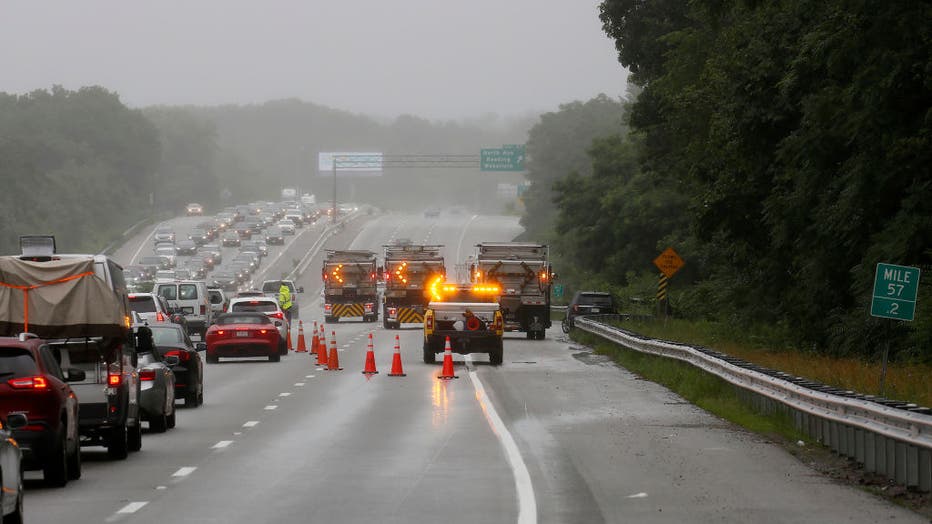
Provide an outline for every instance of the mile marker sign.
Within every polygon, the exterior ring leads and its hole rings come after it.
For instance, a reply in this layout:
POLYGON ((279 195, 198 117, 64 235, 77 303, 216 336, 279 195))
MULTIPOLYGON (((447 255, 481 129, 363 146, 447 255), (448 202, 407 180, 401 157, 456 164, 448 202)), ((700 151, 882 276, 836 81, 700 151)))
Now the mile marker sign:
POLYGON ((876 269, 871 308, 871 316, 911 322, 914 318, 920 275, 920 268, 879 263, 876 269))

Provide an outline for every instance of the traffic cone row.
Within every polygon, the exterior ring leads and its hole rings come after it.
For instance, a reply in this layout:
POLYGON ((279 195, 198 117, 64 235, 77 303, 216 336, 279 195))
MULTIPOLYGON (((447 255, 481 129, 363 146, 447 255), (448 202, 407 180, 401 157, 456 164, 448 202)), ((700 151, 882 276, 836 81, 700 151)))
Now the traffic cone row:
POLYGON ((307 348, 304 333, 303 326, 303 322, 299 320, 298 332, 297 345, 296 352, 307 352, 307 348))
MULTIPOLYGON (((319 327, 319 335, 317 334, 318 326, 315 320, 314 334, 311 340, 310 354, 317 356, 317 364, 329 370, 342 370, 339 363, 339 353, 337 348, 335 331, 331 331, 329 356, 327 350, 327 340, 323 323, 319 327)), ((373 334, 369 332, 367 349, 363 373, 370 376, 379 373, 376 367, 373 340, 373 334)), ((391 370, 388 376, 397 377, 405 377, 401 357, 399 336, 395 335, 394 351, 391 370)), ((445 353, 444 368, 439 378, 459 378, 453 375, 452 355, 449 346, 449 338, 447 338, 447 349, 445 353)), ((301 348, 302 335, 299 335, 298 347, 301 348)), ((309 351, 306 347, 304 351, 309 351)))

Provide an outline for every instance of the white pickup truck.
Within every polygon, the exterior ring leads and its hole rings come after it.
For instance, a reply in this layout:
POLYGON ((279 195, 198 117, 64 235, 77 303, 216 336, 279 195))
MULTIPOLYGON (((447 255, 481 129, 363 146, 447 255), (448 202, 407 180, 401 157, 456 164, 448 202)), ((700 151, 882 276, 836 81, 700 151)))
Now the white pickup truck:
POLYGON ((448 284, 434 290, 434 300, 428 304, 424 318, 424 334, 423 361, 428 364, 436 362, 436 355, 444 351, 446 337, 450 338, 452 351, 462 354, 477 353, 487 353, 491 364, 500 365, 503 360, 503 317, 495 294, 485 291, 485 288, 468 285, 452 285, 448 284))

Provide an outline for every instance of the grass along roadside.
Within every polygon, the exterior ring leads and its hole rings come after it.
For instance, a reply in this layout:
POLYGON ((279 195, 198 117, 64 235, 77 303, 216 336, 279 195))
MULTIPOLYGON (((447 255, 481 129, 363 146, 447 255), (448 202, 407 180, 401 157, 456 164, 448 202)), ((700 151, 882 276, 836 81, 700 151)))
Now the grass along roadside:
MULTIPOLYGON (((755 341, 755 337, 751 335, 738 336, 731 327, 709 322, 694 322, 677 319, 670 319, 666 321, 639 321, 623 322, 619 327, 653 338, 695 345, 702 345, 761 366, 799 376, 840 388, 878 396, 881 371, 881 363, 874 363, 852 358, 839 358, 807 353, 794 349, 770 349, 755 341)), ((894 363, 888 366, 884 396, 888 398, 908 401, 924 406, 932 406, 932 366, 894 363)))

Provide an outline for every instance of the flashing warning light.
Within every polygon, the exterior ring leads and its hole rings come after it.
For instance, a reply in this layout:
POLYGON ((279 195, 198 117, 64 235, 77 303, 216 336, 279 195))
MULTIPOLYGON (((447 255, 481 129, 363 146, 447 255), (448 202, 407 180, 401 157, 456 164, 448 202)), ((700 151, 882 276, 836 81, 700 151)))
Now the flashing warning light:
POLYGON ((440 287, 443 280, 443 276, 438 276, 433 279, 430 283, 429 287, 431 299, 437 301, 441 301, 442 299, 441 291, 440 287))
POLYGON ((500 287, 493 285, 476 285, 478 286, 473 286, 472 291, 476 293, 485 294, 500 294, 500 287))
POLYGON ((126 328, 130 328, 131 326, 132 325, 130 315, 129 317, 128 315, 124 317, 124 324, 126 328))
POLYGON ((540 273, 540 280, 545 282, 546 281, 548 280, 548 275, 546 271, 544 271, 540 273))

